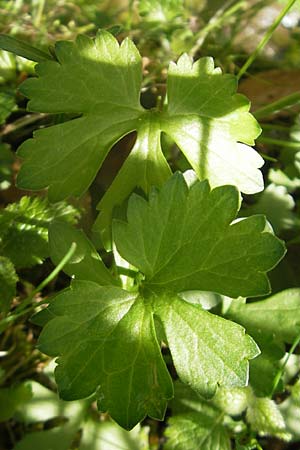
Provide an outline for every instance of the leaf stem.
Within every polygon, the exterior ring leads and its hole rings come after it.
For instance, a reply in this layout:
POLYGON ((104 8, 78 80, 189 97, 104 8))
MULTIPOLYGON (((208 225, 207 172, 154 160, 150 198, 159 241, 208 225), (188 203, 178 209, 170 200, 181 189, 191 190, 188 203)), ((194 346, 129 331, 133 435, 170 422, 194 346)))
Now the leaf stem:
POLYGON ((276 29, 280 24, 285 15, 287 14, 291 7, 295 4, 297 0, 289 0, 287 4, 283 9, 269 28, 263 37, 254 51, 249 57, 239 71, 237 75, 238 80, 243 76, 250 66, 254 61, 258 55, 263 49, 270 39, 276 29))
POLYGON ((272 390, 270 396, 271 397, 273 397, 274 394, 281 378, 284 372, 286 366, 288 362, 290 357, 294 352, 296 348, 300 342, 300 334, 298 334, 298 335, 295 339, 292 346, 289 351, 282 365, 278 371, 274 379, 273 384, 272 390))
POLYGON ((139 272, 125 267, 120 266, 116 266, 117 271, 119 275, 124 275, 132 278, 136 278, 136 277, 139 272))

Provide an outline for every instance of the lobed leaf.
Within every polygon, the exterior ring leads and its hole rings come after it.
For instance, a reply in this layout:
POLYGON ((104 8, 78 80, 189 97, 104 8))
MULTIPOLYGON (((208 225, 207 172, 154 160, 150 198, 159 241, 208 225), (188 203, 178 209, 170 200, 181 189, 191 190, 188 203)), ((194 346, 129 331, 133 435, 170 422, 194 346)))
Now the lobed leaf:
POLYGON ((131 196, 128 206, 128 222, 115 221, 113 226, 116 244, 120 254, 145 274, 145 286, 151 290, 163 289, 178 292, 186 290, 198 290, 211 291, 234 297, 263 295, 271 290, 265 273, 274 267, 285 253, 284 244, 272 234, 265 231, 266 223, 264 216, 255 216, 232 224, 239 207, 239 198, 237 190, 232 186, 219 187, 211 191, 207 182, 195 182, 189 190, 183 178, 178 172, 163 187, 160 192, 153 191, 148 202, 137 195, 131 196))
POLYGON ((208 178, 212 186, 232 183, 245 193, 254 193, 263 189, 263 179, 259 169, 263 163, 262 158, 250 147, 261 130, 249 111, 250 104, 246 98, 236 93, 236 78, 231 75, 222 75, 220 69, 215 69, 212 58, 202 58, 195 63, 186 55, 170 65, 167 90, 168 104, 163 112, 142 109, 139 101, 142 78, 141 58, 134 44, 126 38, 120 46, 111 33, 101 30, 94 40, 79 35, 75 42, 58 42, 55 48, 57 61, 45 61, 38 64, 36 70, 38 77, 26 80, 21 87, 21 92, 30 98, 28 105, 29 110, 51 113, 71 113, 76 116, 73 120, 36 131, 33 138, 23 143, 18 153, 25 160, 18 177, 18 187, 35 190, 49 187, 49 198, 55 202, 71 195, 81 195, 92 182, 112 146, 121 138, 132 131, 137 130, 137 141, 131 153, 98 206, 101 211, 97 225, 104 244, 109 248, 112 211, 114 207, 121 204, 136 187, 140 187, 147 195, 153 184, 161 186, 170 175, 171 171, 161 149, 160 140, 162 131, 167 133, 178 145, 201 180, 208 178))
POLYGON ((238 386, 246 386, 248 382, 248 360, 254 358, 260 353, 256 344, 249 335, 245 335, 245 330, 237 324, 203 310, 199 306, 192 305, 176 297, 171 298, 162 298, 155 310, 162 322, 177 373, 181 381, 189 385, 202 396, 210 397, 214 395, 218 385, 229 387, 238 386))
POLYGON ((90 242, 77 230, 71 230, 68 225, 54 224, 50 232, 50 244, 54 258, 58 259, 73 239, 79 242, 78 251, 65 270, 78 278, 85 277, 90 281, 78 280, 51 301, 49 307, 37 315, 35 322, 45 325, 39 340, 40 349, 51 356, 59 356, 56 377, 61 397, 68 400, 79 399, 97 393, 99 409, 110 413, 113 418, 125 428, 130 429, 147 415, 157 419, 163 419, 168 400, 173 396, 173 384, 160 351, 161 338, 169 346, 176 370, 181 380, 189 385, 200 395, 209 397, 215 393, 217 386, 242 387, 248 384, 248 362, 260 353, 256 344, 240 325, 205 311, 202 307, 178 297, 182 291, 195 289, 234 295, 257 295, 266 291, 269 285, 265 274, 285 253, 284 245, 272 234, 265 231, 265 219, 259 216, 233 223, 239 206, 239 196, 235 187, 225 186, 211 190, 207 182, 194 181, 189 188, 181 174, 174 174, 160 190, 153 190, 148 201, 137 195, 131 196, 128 206, 128 222, 114 221, 113 231, 118 251, 124 259, 141 271, 138 284, 129 292, 115 286, 108 285, 110 278, 90 242), (95 276, 99 267, 99 278, 95 276))
POLYGON ((135 123, 141 112, 139 97, 141 78, 141 58, 133 44, 128 40, 124 41, 120 47, 114 37, 107 32, 103 31, 98 33, 95 41, 80 35, 75 42, 58 42, 55 48, 58 61, 48 61, 37 66, 38 78, 30 79, 23 83, 21 91, 31 99, 28 105, 30 110, 57 113, 74 113, 81 116, 70 121, 36 132, 33 140, 26 141, 19 150, 19 155, 27 160, 20 173, 18 180, 19 186, 23 188, 38 189, 49 186, 49 195, 51 200, 56 201, 71 195, 79 195, 86 190, 92 181, 112 145, 126 134, 135 129, 135 123))
POLYGON ((53 318, 44 328, 39 339, 39 347, 43 352, 54 356, 59 355, 56 378, 62 399, 71 400, 86 397, 98 389, 99 405, 100 409, 109 412, 115 420, 125 428, 130 429, 147 415, 157 419, 163 419, 168 400, 174 393, 171 379, 161 355, 156 338, 151 307, 135 294, 126 292, 116 287, 103 287, 91 282, 76 281, 70 289, 57 296, 48 309, 53 318))

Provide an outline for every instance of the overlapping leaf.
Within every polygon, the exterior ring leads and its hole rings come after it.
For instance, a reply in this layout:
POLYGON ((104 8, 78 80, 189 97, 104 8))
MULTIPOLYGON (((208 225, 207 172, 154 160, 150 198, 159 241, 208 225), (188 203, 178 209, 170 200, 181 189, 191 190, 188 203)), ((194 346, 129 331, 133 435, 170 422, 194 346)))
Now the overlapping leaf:
POLYGON ((211 191, 207 182, 195 182, 189 190, 182 175, 178 173, 173 176, 164 186, 159 193, 153 191, 148 204, 141 196, 131 195, 128 206, 128 222, 114 221, 114 233, 117 247, 121 255, 145 274, 145 286, 151 290, 163 289, 178 292, 186 290, 202 290, 216 292, 233 297, 242 296, 246 297, 267 294, 270 290, 269 283, 265 273, 274 267, 283 256, 285 252, 283 243, 272 234, 265 231, 266 223, 264 216, 255 216, 230 224, 235 219, 239 206, 239 194, 233 186, 218 187, 211 191))
MULTIPOLYGON (((85 277, 90 281, 75 281, 69 290, 63 292, 53 300, 47 310, 40 313, 40 323, 46 323, 39 340, 40 349, 51 356, 59 356, 56 376, 61 396, 68 400, 86 397, 97 391, 99 408, 110 413, 115 420, 126 428, 131 428, 147 414, 158 419, 163 417, 168 400, 172 395, 172 382, 161 355, 155 323, 160 322, 179 377, 201 395, 212 396, 218 385, 233 386, 246 386, 248 379, 248 361, 259 353, 257 346, 240 325, 205 311, 201 307, 183 300, 177 294, 185 289, 201 289, 234 295, 258 295, 268 290, 268 282, 265 273, 284 255, 284 245, 273 235, 265 231, 265 221, 260 217, 231 224, 237 212, 239 201, 238 191, 233 187, 227 186, 210 190, 208 183, 196 181, 189 189, 182 174, 176 174, 158 191, 152 191, 149 202, 138 196, 130 197, 128 209, 128 222, 115 221, 113 232, 118 250, 123 257, 140 270, 142 282, 131 292, 107 285, 108 277, 102 277, 103 267, 89 241, 80 235, 79 251, 65 269, 79 280, 85 277), (99 279, 93 277, 98 264, 101 269, 99 279)), ((65 251, 65 247, 79 232, 69 233, 69 226, 55 224, 50 231, 51 256, 58 259, 65 251)))
POLYGON ((167 90, 168 104, 165 111, 147 111, 142 108, 139 101, 141 82, 141 58, 134 44, 126 38, 120 46, 114 37, 107 32, 101 30, 94 41, 80 35, 75 42, 59 42, 56 46, 57 61, 42 62, 37 67, 38 78, 28 80, 21 86, 21 91, 30 98, 29 110, 53 113, 71 113, 79 116, 68 122, 37 131, 33 140, 28 140, 21 146, 19 153, 25 160, 18 179, 19 187, 37 190, 48 186, 50 199, 59 200, 71 195, 79 195, 88 188, 113 144, 133 130, 137 130, 137 141, 131 153, 99 205, 101 211, 98 226, 105 244, 110 240, 111 215, 113 208, 127 198, 136 186, 141 187, 147 194, 152 185, 161 185, 170 175, 170 169, 161 150, 160 141, 161 132, 167 133, 181 149, 200 179, 208 178, 213 186, 229 183, 234 184, 245 193, 253 193, 263 189, 262 175, 258 169, 263 163, 261 157, 251 148, 244 144, 252 145, 260 130, 256 121, 249 113, 249 103, 246 98, 236 93, 236 79, 231 75, 222 75, 219 69, 215 69, 212 58, 203 58, 194 64, 186 55, 170 66, 167 90))

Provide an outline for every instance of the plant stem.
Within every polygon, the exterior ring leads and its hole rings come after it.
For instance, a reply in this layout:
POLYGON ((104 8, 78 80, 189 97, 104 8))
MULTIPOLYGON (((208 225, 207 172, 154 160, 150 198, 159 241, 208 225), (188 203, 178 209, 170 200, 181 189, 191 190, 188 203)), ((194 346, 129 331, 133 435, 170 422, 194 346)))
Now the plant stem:
POLYGON ((189 53, 190 56, 194 57, 201 47, 203 43, 209 34, 212 30, 219 27, 224 21, 227 18, 234 14, 237 10, 241 8, 246 4, 245 0, 239 0, 236 4, 232 5, 233 1, 231 0, 227 2, 220 8, 217 11, 214 15, 209 21, 204 28, 202 28, 198 34, 197 39, 195 44, 192 48, 189 53), (229 9, 226 11, 227 7, 229 9))
POLYGON ((262 136, 257 139, 257 143, 258 142, 269 144, 272 144, 277 146, 284 147, 292 149, 299 150, 300 152, 300 142, 294 141, 288 141, 271 138, 262 136))
POLYGON ((260 125, 263 129, 270 130, 276 130, 280 131, 289 132, 290 130, 290 126, 284 125, 275 124, 271 123, 260 123, 260 125))
POLYGON ((292 346, 285 359, 282 365, 278 371, 274 379, 272 390, 270 395, 272 398, 274 394, 281 378, 284 372, 286 366, 290 357, 294 352, 296 348, 300 342, 300 334, 299 334, 294 341, 292 346))
POLYGON ((258 55, 263 49, 270 39, 276 29, 280 24, 285 15, 287 14, 291 7, 295 4, 297 0, 289 0, 287 4, 283 9, 269 28, 263 37, 254 51, 249 57, 239 71, 237 77, 239 80, 243 76, 250 66, 254 61, 258 55))
POLYGON ((35 122, 42 119, 48 115, 43 113, 42 113, 39 113, 35 114, 28 114, 25 116, 17 120, 13 123, 9 124, 6 125, 3 130, 0 134, 0 137, 11 133, 17 131, 17 130, 35 122))
POLYGON ((16 308, 15 312, 18 313, 18 312, 23 310, 31 301, 36 294, 44 289, 58 274, 62 269, 68 262, 73 255, 77 247, 77 243, 73 242, 70 247, 68 251, 59 263, 55 268, 32 292, 22 303, 19 307, 16 308))
POLYGON ((258 153, 266 160, 273 162, 278 162, 278 159, 277 159, 266 154, 261 152, 258 153))
POLYGON ((38 5, 37 11, 34 20, 34 25, 37 29, 39 27, 42 19, 43 12, 45 5, 45 0, 39 0, 38 5))
POLYGON ((74 241, 66 254, 52 272, 38 285, 32 292, 15 310, 11 315, 5 318, 0 321, 0 333, 2 332, 12 323, 18 318, 26 314, 36 307, 44 303, 48 303, 50 301, 47 299, 40 302, 36 305, 31 305, 28 309, 27 307, 31 302, 35 295, 47 286, 57 275, 68 262, 73 255, 76 249, 77 245, 74 241))
POLYGON ((252 113, 256 119, 260 119, 272 114, 276 113, 282 110, 293 106, 296 104, 300 103, 300 91, 297 92, 292 94, 284 97, 269 104, 261 108, 260 108, 252 113))

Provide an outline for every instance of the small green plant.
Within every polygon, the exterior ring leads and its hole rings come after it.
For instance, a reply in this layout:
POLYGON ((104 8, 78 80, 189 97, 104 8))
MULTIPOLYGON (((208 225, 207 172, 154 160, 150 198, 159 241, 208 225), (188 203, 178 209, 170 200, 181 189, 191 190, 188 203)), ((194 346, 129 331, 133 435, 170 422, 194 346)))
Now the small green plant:
MULTIPOLYGON (((42 127, 21 144, 17 154, 23 161, 16 180, 18 188, 33 190, 47 189, 49 200, 25 197, 3 209, 0 215, 0 239, 1 333, 26 314, 35 312, 30 322, 42 328, 37 344, 38 351, 56 359, 55 377, 65 422, 60 422, 58 434, 47 431, 28 435, 14 447, 20 450, 41 445, 47 439, 63 448, 96 449, 89 440, 88 429, 100 441, 105 433, 121 433, 115 443, 123 448, 148 448, 139 424, 149 418, 164 421, 168 407, 170 417, 162 439, 165 450, 230 449, 233 440, 237 449, 261 449, 258 436, 273 436, 285 441, 292 438, 284 420, 284 408, 279 408, 273 398, 287 386, 285 368, 300 339, 300 292, 298 288, 283 290, 271 296, 271 286, 267 275, 284 257, 286 248, 262 213, 272 217, 269 199, 280 197, 273 227, 277 232, 299 227, 299 220, 292 211, 295 205, 287 187, 277 188, 274 169, 272 184, 265 190, 261 168, 264 162, 259 153, 251 147, 262 131, 258 119, 278 108, 276 103, 251 114, 249 99, 237 92, 238 80, 256 57, 255 52, 241 69, 238 77, 222 72, 211 57, 192 58, 187 53, 170 62, 165 89, 157 95, 155 107, 142 107, 143 75, 142 58, 133 41, 128 37, 120 42, 110 31, 100 30, 94 39, 80 35, 73 41, 58 41, 49 53, 7 36, 0 36, 0 47, 37 62, 36 77, 30 77, 20 85, 19 91, 29 99, 26 109, 43 117, 55 117, 50 126, 42 127), (113 147, 126 136, 133 136, 132 145, 122 165, 96 207, 99 212, 89 238, 76 225, 80 215, 76 208, 65 203, 68 198, 82 196, 91 186, 113 147), (20 270, 42 263, 49 255, 56 267, 51 274, 18 305, 11 308, 20 270), (61 269, 72 278, 69 286, 38 303, 32 302, 34 295, 51 281, 61 269), (107 421, 102 429, 92 420, 95 403, 100 413, 107 414, 128 433, 107 421), (255 205, 245 205, 242 195, 260 193, 255 205), (73 417, 63 400, 74 401, 77 412, 73 417), (175 146, 177 161, 169 155, 175 146)), ((162 34, 174 33, 168 26, 168 13, 176 23, 176 31, 182 30, 183 10, 174 2, 155 2, 155 8, 149 9, 150 2, 140 1, 139 12, 145 16, 144 26, 158 26, 158 16, 166 18, 160 23, 162 34)), ((6 387, 8 369, 0 375, 0 399, 11 399, 8 416, 0 410, 0 421, 22 413, 22 404, 31 408, 31 388, 22 381, 12 387, 6 387)), ((4 170, 0 172, 0 183, 10 183, 10 147, 0 144, 3 149, 4 170)), ((9 97, 7 116, 3 114, 3 122, 15 107, 14 96, 9 97)), ((272 33, 271 28, 256 52, 266 44, 272 33)), ((296 149, 289 162, 296 169, 296 149)), ((191 44, 192 53, 204 35, 191 44)), ((296 143, 297 122, 292 131, 296 143)))

